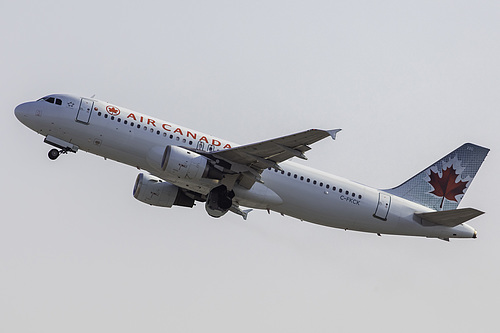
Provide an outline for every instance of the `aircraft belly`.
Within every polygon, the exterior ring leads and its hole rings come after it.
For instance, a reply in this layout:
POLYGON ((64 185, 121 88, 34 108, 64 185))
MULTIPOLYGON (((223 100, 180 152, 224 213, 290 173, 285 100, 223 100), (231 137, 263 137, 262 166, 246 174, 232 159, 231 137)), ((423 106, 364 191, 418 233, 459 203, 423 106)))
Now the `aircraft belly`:
POLYGON ((251 189, 247 189, 237 184, 235 185, 233 189, 235 193, 235 201, 242 206, 260 209, 269 209, 281 205, 283 202, 282 198, 267 186, 263 184, 255 182, 251 189))

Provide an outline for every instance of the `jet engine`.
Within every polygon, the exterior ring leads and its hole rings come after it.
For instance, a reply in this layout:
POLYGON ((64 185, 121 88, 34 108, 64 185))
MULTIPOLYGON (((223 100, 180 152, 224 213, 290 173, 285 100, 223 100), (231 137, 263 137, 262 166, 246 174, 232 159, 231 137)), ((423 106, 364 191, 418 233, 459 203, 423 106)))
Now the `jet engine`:
POLYGON ((155 147, 150 150, 147 157, 148 162, 157 170, 181 178, 193 180, 198 180, 202 178, 211 179, 223 179, 223 174, 221 171, 214 167, 213 162, 204 156, 181 147, 168 145, 167 148, 155 147))
POLYGON ((213 217, 217 218, 223 216, 231 208, 232 204, 232 200, 235 195, 233 190, 229 191, 225 185, 221 185, 213 189, 209 193, 205 204, 205 208, 208 214, 213 217))
POLYGON ((189 197, 178 187, 151 175, 146 175, 141 173, 137 176, 133 191, 133 194, 136 199, 150 205, 164 207, 171 207, 175 205, 187 207, 193 207, 194 203, 194 199, 189 197))

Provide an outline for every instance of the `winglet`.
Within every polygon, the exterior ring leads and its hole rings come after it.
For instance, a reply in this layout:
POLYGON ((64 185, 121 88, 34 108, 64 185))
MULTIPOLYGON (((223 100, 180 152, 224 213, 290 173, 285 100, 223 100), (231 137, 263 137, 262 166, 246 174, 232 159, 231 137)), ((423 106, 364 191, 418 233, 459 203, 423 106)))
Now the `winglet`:
POLYGON ((336 134, 342 130, 343 129, 334 129, 332 130, 328 130, 326 131, 332 138, 334 141, 336 138, 336 134))

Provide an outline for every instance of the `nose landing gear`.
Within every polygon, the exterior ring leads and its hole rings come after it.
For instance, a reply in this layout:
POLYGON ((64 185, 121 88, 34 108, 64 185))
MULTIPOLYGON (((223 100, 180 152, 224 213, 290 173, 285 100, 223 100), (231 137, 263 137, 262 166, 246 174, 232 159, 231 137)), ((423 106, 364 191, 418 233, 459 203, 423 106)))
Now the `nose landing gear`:
POLYGON ((60 155, 61 154, 67 154, 68 151, 64 149, 59 150, 55 149, 51 149, 48 153, 48 155, 49 159, 54 160, 56 160, 60 155))
POLYGON ((59 150, 54 148, 49 151, 48 154, 49 159, 54 160, 58 158, 60 154, 66 154, 70 151, 75 153, 77 152, 79 148, 78 146, 66 141, 57 138, 49 135, 44 140, 45 143, 49 144, 58 148, 59 148, 59 150))

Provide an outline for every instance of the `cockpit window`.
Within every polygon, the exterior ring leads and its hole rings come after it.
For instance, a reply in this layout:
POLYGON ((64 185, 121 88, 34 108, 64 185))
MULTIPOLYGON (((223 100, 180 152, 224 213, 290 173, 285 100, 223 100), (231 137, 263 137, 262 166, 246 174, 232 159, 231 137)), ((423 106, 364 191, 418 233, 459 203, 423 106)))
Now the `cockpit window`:
POLYGON ((46 97, 44 97, 39 100, 47 101, 46 102, 54 104, 55 103, 57 105, 62 105, 62 101, 61 99, 48 96, 46 97))

